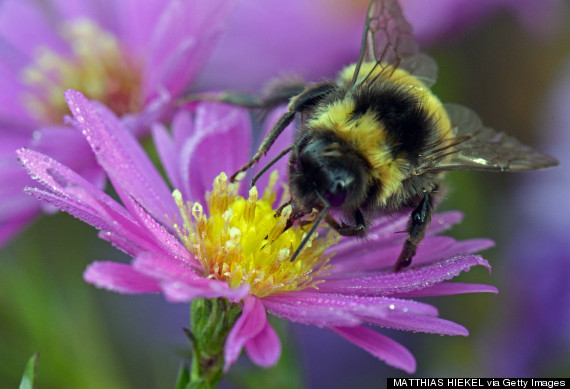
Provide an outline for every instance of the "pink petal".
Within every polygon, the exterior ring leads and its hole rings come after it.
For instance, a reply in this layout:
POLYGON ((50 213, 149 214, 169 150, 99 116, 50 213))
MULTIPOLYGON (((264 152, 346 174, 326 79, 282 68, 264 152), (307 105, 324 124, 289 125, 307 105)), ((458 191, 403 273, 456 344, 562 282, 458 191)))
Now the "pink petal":
POLYGON ((186 88, 189 81, 194 78, 205 62, 219 35, 222 21, 229 10, 230 1, 218 0, 206 2, 190 2, 176 0, 168 3, 156 24, 151 40, 147 43, 150 48, 147 54, 148 65, 145 73, 144 88, 146 98, 152 97, 153 93, 162 88, 169 90, 172 95, 177 96, 186 88))
POLYGON ((171 302, 187 302, 198 297, 212 298, 225 297, 234 302, 239 301, 249 294, 247 285, 233 289, 225 282, 207 278, 200 275, 188 268, 185 264, 176 261, 171 257, 155 253, 147 253, 137 256, 133 262, 133 266, 137 271, 160 281, 161 287, 166 299, 171 302))
POLYGON ((3 127, 3 139, 19 132, 25 137, 24 141, 11 148, 13 150, 26 144, 33 131, 37 125, 37 121, 31 116, 25 105, 21 104, 21 100, 14 98, 15 94, 24 92, 25 88, 21 83, 21 69, 26 66, 27 60, 22 54, 13 49, 7 48, 5 44, 0 51, 0 117, 3 127))
POLYGON ((322 292, 353 294, 372 296, 388 296, 397 293, 402 293, 422 289, 452 278, 476 265, 481 265, 491 269, 488 262, 478 255, 457 255, 457 256, 428 265, 412 268, 398 272, 394 272, 390 271, 371 275, 357 276, 352 278, 327 280, 318 286, 322 292))
POLYGON ((114 232, 108 231, 101 231, 98 235, 99 239, 105 240, 109 242, 117 249, 122 251, 128 255, 134 257, 141 253, 141 247, 139 246, 131 240, 114 232))
POLYGON ((79 172, 82 168, 89 167, 98 167, 95 157, 91 151, 89 145, 82 135, 69 126, 51 126, 42 128, 36 131, 30 146, 34 150, 52 157, 62 164, 68 166, 74 170, 79 172))
MULTIPOLYGON (((249 116, 246 110, 218 103, 203 103, 197 107, 195 119, 195 132, 185 141, 180 152, 179 163, 182 180, 185 184, 183 193, 187 193, 190 201, 196 201, 204 198, 206 191, 211 191, 214 178, 223 171, 229 176, 238 169, 249 157, 251 141, 251 129, 249 116)), ((243 185, 244 192, 247 189, 243 185)))
POLYGON ((436 316, 438 312, 433 306, 410 300, 380 297, 366 297, 350 295, 330 294, 315 292, 303 292, 294 292, 266 297, 263 301, 269 312, 279 317, 285 318, 291 321, 320 326, 353 326, 372 319, 387 318, 392 315, 401 313, 432 316, 436 316))
MULTIPOLYGON (((171 1, 146 1, 142 2, 138 0, 122 0, 108 3, 107 9, 103 19, 108 23, 111 19, 116 25, 114 29, 119 36, 121 41, 129 52, 139 57, 148 50, 149 42, 155 31, 154 29, 158 20, 166 7, 171 1)), ((66 4, 70 1, 65 0, 66 4)), ((82 0, 81 3, 86 3, 82 0)))
POLYGON ((461 294, 470 293, 498 293, 498 289, 494 286, 483 284, 476 284, 453 282, 444 282, 419 290, 392 294, 392 296, 400 298, 427 297, 425 296, 440 296, 461 294))
MULTIPOLYGON (((174 188, 181 190, 183 188, 183 184, 178 167, 177 152, 174 142, 164 125, 161 123, 155 123, 152 127, 152 137, 158 153, 161 163, 164 168, 168 178, 174 188)), ((172 126, 176 126, 176 119, 175 119, 172 126)), ((187 198, 185 193, 183 193, 183 198, 187 198)))
POLYGON ((105 19, 110 19, 107 17, 98 17, 101 13, 99 8, 97 2, 81 0, 50 0, 50 6, 52 7, 52 11, 56 13, 60 20, 70 20, 80 18, 85 18, 85 17, 96 20, 100 23, 105 19))
POLYGON ((383 318, 375 317, 369 317, 362 319, 366 322, 387 328, 408 331, 420 332, 447 335, 455 335, 468 336, 468 330, 464 327, 454 322, 436 317, 420 315, 408 312, 402 313, 398 311, 383 318))
POLYGON ((99 229, 108 230, 113 229, 111 221, 103 217, 100 213, 86 205, 69 198, 62 195, 52 193, 36 188, 27 188, 26 191, 37 199, 52 205, 59 209, 64 211, 84 222, 93 226, 99 229))
MULTIPOLYGON (((398 239, 393 238, 389 241, 381 239, 375 240, 371 239, 363 241, 354 239, 344 244, 344 249, 342 253, 337 252, 333 258, 335 266, 332 270, 333 277, 339 276, 343 278, 348 274, 352 272, 387 270, 391 269, 395 263, 401 251, 406 238, 406 234, 400 234, 398 239)), ((416 254, 413 259, 411 268, 427 264, 462 253, 468 253, 481 251, 493 246, 494 242, 488 239, 472 239, 459 242, 450 237, 444 236, 434 236, 425 238, 419 245, 416 254)), ((329 252, 335 252, 333 246, 329 252)))
MULTIPOLYGON (((366 248, 365 251, 377 250, 380 248, 388 248, 396 244, 402 245, 407 236, 405 232, 411 211, 402 212, 392 215, 385 215, 374 221, 373 225, 369 228, 367 239, 364 241, 364 246, 369 242, 374 245, 374 249, 366 248)), ((463 217, 462 213, 455 211, 450 211, 437 214, 433 216, 432 221, 426 232, 427 237, 435 235, 448 229, 453 225, 461 221, 463 217)), ((346 238, 333 248, 338 258, 351 258, 354 252, 363 242, 352 238, 346 238)))
MULTIPOLYGON (((431 241, 421 243, 417 253, 412 263, 412 267, 426 264, 430 264, 441 259, 453 257, 459 254, 479 252, 494 246, 495 244, 492 240, 484 238, 474 239, 470 239, 462 241, 455 241, 448 237, 433 237, 431 241), (447 238, 448 242, 446 242, 444 238, 447 238)), ((487 262, 486 267, 490 268, 487 262)))
POLYGON ((15 0, 13 1, 3 1, 0 14, 0 34, 3 40, 7 42, 8 46, 16 48, 18 51, 24 54, 31 60, 34 56, 35 52, 38 47, 47 47, 60 53, 66 53, 66 46, 62 39, 56 32, 56 27, 49 22, 46 12, 42 12, 42 8, 32 1, 26 0, 15 0))
POLYGON ((187 142, 192 142, 191 140, 195 130, 194 122, 190 111, 178 110, 172 120, 172 137, 163 125, 158 123, 153 126, 152 133, 155 144, 162 164, 173 187, 181 191, 184 199, 190 199, 192 197, 189 191, 190 186, 186 176, 188 173, 188 165, 187 158, 182 159, 181 150, 187 142))
POLYGON ((69 89, 64 95, 78 126, 90 144, 99 162, 108 174, 114 185, 133 197, 160 222, 165 225, 169 225, 168 217, 173 217, 178 214, 178 210, 171 196, 170 190, 142 148, 113 114, 99 105, 92 104, 80 93, 69 89))
POLYGON ((313 307, 309 308, 299 307, 292 304, 269 300, 265 298, 264 303, 269 313, 275 316, 294 322, 321 327, 328 326, 354 326, 362 323, 362 320, 352 312, 345 310, 335 310, 325 306, 321 307, 313 307))
POLYGON ((154 251, 161 250, 156 245, 149 235, 127 216, 121 214, 116 212, 105 204, 99 204, 96 208, 92 208, 80 201, 75 201, 73 198, 51 193, 35 188, 28 188, 27 192, 36 198, 50 204, 91 225, 99 229, 104 230, 103 234, 103 238, 108 240, 117 245, 122 250, 132 255, 136 255, 143 249, 154 251))
POLYGON ((242 349, 247 342, 255 338, 264 329, 267 324, 266 312, 260 300, 256 297, 252 295, 248 295, 244 300, 244 304, 241 315, 234 325, 229 334, 224 347, 224 357, 225 361, 224 372, 227 373, 232 364, 236 362, 240 354, 242 349))
MULTIPOLYGON (((396 214, 383 216, 375 220, 373 224, 368 231, 369 236, 368 241, 375 242, 382 247, 388 247, 393 245, 398 242, 403 242, 406 238, 405 231, 409 216, 409 212, 401 212, 396 214)), ((355 241, 362 243, 362 241, 352 238, 344 238, 334 247, 334 251, 337 253, 337 257, 345 257, 350 258, 352 252, 356 249, 358 245, 355 241)))
POLYGON ((115 292, 127 294, 156 293, 160 291, 160 287, 156 279, 147 276, 138 272, 130 265, 113 262, 93 262, 86 270, 83 277, 85 281, 91 283, 100 288, 104 288, 115 292))
POLYGON ((248 355, 255 364, 264 367, 270 367, 276 364, 281 354, 281 343, 276 333, 269 323, 267 322, 263 330, 253 338, 247 341, 245 345, 248 355))
POLYGON ((34 182, 22 167, 16 160, 16 153, 11 149, 0 157, 0 228, 4 228, 6 224, 15 223, 14 226, 18 225, 24 219, 31 220, 40 213, 40 203, 34 199, 24 195, 24 188, 30 185, 34 184, 34 182))
MULTIPOLYGON (((183 262, 188 263, 192 266, 199 266, 198 262, 193 258, 183 244, 175 237, 163 226, 156 222, 156 220, 149 214, 130 196, 125 195, 121 196, 126 200, 125 204, 134 216, 140 225, 144 228, 155 245, 161 248, 163 252, 168 253, 174 258, 183 262)), ((120 194, 120 190, 116 192, 120 194)))
POLYGON ((31 188, 27 191, 37 198, 47 202, 98 228, 112 232, 125 238, 143 248, 156 250, 156 246, 146 231, 138 226, 127 211, 110 197, 71 170, 46 156, 31 150, 22 149, 17 152, 21 162, 28 171, 41 183, 54 193, 50 193, 36 188, 31 188))
POLYGON ((330 329, 334 332, 367 351, 384 362, 389 365, 403 370, 411 374, 415 372, 416 368, 416 364, 415 359, 409 351, 397 342, 366 327, 359 326, 357 327, 331 327, 330 329))
MULTIPOLYGON (((197 130, 194 122, 193 115, 197 113, 195 111, 199 112, 198 108, 201 104, 199 102, 194 106, 195 112, 194 110, 192 115, 191 112, 181 109, 176 112, 173 118, 172 123, 172 134, 177 151, 178 153, 182 147, 182 145, 185 141, 188 138, 197 130)), ((200 124, 200 120, 197 119, 198 124, 200 124)))
POLYGON ((160 90, 156 95, 156 96, 146 102, 142 110, 134 113, 128 113, 121 116, 120 121, 137 139, 147 135, 148 131, 152 124, 162 120, 168 112, 173 102, 172 97, 166 90, 160 90))

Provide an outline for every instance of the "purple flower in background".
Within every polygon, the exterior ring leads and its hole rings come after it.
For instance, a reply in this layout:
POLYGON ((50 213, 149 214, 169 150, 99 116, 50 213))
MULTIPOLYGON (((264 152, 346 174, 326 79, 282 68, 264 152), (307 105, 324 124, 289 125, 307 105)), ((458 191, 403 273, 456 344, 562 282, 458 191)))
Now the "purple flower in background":
POLYGON ((221 23, 227 11, 229 1, 219 0, 206 2, 173 0, 153 0, 149 1, 121 0, 104 2, 88 0, 34 2, 29 0, 7 0, 0 3, 0 202, 0 246, 41 212, 38 203, 23 195, 23 188, 31 182, 16 162, 15 149, 24 146, 37 150, 72 168, 97 186, 103 186, 104 174, 89 151, 89 146, 79 134, 62 125, 62 117, 69 113, 62 92, 69 88, 80 90, 90 98, 104 103, 125 121, 135 134, 140 134, 147 129, 153 121, 167 113, 173 99, 183 93, 205 62, 220 32, 221 23))
MULTIPOLYGON (((257 91, 273 78, 283 76, 299 76, 308 81, 317 81, 325 77, 335 77, 341 68, 357 60, 360 48, 362 31, 369 0, 288 0, 256 1, 238 0, 236 6, 227 21, 227 30, 216 47, 198 83, 201 88, 226 90, 257 91)), ((561 3, 557 0, 400 0, 401 6, 419 41, 423 43, 432 43, 443 38, 454 36, 499 11, 506 10, 519 16, 528 28, 537 31, 553 28, 556 24, 563 25, 561 3)))
POLYGON ((567 107, 570 102, 570 59, 567 59, 560 74, 554 80, 540 121, 545 143, 545 151, 559 159, 561 167, 542 172, 521 182, 516 191, 516 208, 522 210, 516 227, 512 229, 511 246, 502 270, 509 275, 505 282, 506 293, 503 297, 503 304, 508 307, 510 314, 498 323, 493 323, 491 339, 496 346, 484 359, 491 362, 488 367, 491 373, 500 376, 524 376, 528 377, 563 376, 568 373, 568 359, 570 355, 570 246, 568 238, 570 227, 568 197, 570 190, 570 155, 567 151, 570 147, 570 114, 567 107))
POLYGON ((395 274, 390 270, 406 237, 395 232, 405 229, 408 214, 379 218, 368 241, 343 238, 323 227, 294 262, 289 261, 293 247, 297 247, 305 232, 301 227, 284 228, 290 208, 284 208, 280 217, 275 217, 277 176, 273 172, 263 195, 253 187, 246 196, 239 195, 237 184, 230 184, 221 170, 235 171, 248 156, 251 136, 247 112, 241 109, 213 103, 198 104, 193 114, 183 111, 176 114, 171 137, 160 124, 152 130, 159 153, 171 182, 178 188, 172 193, 135 139, 108 109, 97 103, 91 103, 78 92, 70 91, 65 94, 77 128, 84 134, 122 201, 121 205, 65 166, 35 151, 21 148, 19 155, 22 164, 45 188, 28 188, 30 194, 77 217, 101 230, 100 236, 134 258, 130 264, 102 261, 91 264, 83 275, 88 282, 119 293, 162 293, 170 302, 186 302, 199 297, 223 297, 242 305, 242 314, 229 334, 225 344, 226 370, 235 362, 244 346, 252 361, 261 366, 273 365, 280 356, 280 342, 267 320, 266 312, 296 322, 327 328, 354 343, 390 365, 413 373, 416 362, 408 349, 364 325, 369 324, 388 328, 451 335, 468 335, 463 326, 439 318, 436 307, 410 299, 416 297, 497 291, 493 286, 445 282, 475 265, 490 266, 482 257, 470 253, 493 245, 487 238, 458 242, 445 236, 433 236, 460 220, 461 215, 454 211, 434 216, 427 236, 418 249, 413 268, 395 274), (205 192, 214 180, 213 191, 205 192))

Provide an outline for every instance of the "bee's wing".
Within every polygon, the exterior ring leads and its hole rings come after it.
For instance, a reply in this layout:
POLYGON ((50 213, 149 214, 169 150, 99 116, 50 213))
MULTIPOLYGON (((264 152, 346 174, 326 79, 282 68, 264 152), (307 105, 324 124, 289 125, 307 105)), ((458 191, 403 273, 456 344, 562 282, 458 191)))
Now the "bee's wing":
POLYGON ((554 166, 559 164, 555 158, 537 151, 528 146, 523 144, 513 137, 484 126, 476 113, 470 109, 457 104, 443 104, 451 121, 454 136, 451 140, 437 148, 424 157, 418 168, 412 174, 419 175, 429 171, 474 170, 499 171, 516 171, 535 170, 554 166))
POLYGON ((404 69, 423 81, 429 87, 435 83, 437 72, 437 65, 433 59, 419 51, 419 47, 412 32, 412 28, 404 16, 397 0, 371 0, 369 7, 363 32, 361 50, 352 84, 354 85, 359 78, 360 67, 363 62, 376 62, 378 66, 383 67, 387 65, 404 69))

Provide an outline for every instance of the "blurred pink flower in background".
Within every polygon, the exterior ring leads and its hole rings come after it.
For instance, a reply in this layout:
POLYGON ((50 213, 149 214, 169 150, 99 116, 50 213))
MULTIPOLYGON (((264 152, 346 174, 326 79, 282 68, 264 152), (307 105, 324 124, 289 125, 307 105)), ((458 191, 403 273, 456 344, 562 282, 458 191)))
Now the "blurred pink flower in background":
POLYGON ((7 0, 0 3, 0 243, 4 243, 40 213, 39 204, 23 194, 23 188, 31 182, 17 163, 15 149, 24 146, 40 151, 72 168, 98 187, 102 187, 105 178, 103 172, 97 165, 83 137, 63 124, 63 118, 68 112, 63 95, 64 89, 73 88, 80 90, 91 98, 105 103, 137 134, 141 134, 169 110, 174 99, 184 91, 202 67, 215 43, 230 2, 223 0, 208 1, 158 0, 147 1, 123 0, 104 2, 88 0, 35 2, 30 0, 7 0))
MULTIPOLYGON (((363 26, 369 0, 284 0, 260 1, 236 0, 236 5, 228 19, 226 32, 215 49, 198 83, 201 89, 230 89, 257 92, 271 79, 281 76, 300 76, 308 81, 317 81, 325 77, 335 77, 340 68, 356 61, 359 53, 363 26)), ((433 43, 440 39, 454 37, 499 11, 505 11, 515 14, 529 29, 538 32, 563 24, 559 10, 562 3, 558 0, 400 0, 405 15, 413 27, 417 39, 424 44, 433 43)))
POLYGON ((223 297, 242 304, 243 312, 230 333, 225 344, 226 369, 237 360, 243 346, 256 364, 268 366, 276 362, 280 353, 280 342, 267 320, 266 311, 291 321, 325 327, 354 343, 390 365, 413 373, 416 361, 409 351, 395 341, 362 325, 366 323, 388 328, 451 335, 467 335, 468 331, 458 324, 439 318, 436 307, 409 299, 415 297, 485 292, 496 293, 496 288, 487 285, 444 282, 477 265, 490 266, 482 257, 469 253, 490 247, 493 243, 485 238, 459 242, 447 237, 435 235, 462 219, 456 211, 434 216, 427 238, 420 245, 412 269, 396 273, 390 270, 406 237, 396 232, 404 229, 409 215, 405 213, 379 219, 370 232, 370 240, 342 239, 338 245, 330 246, 339 239, 334 232, 324 230, 302 251, 296 262, 290 262, 291 247, 298 245, 304 233, 302 228, 294 227, 284 231, 287 210, 278 218, 274 217, 275 193, 269 188, 262 197, 254 188, 250 190, 248 199, 238 196, 223 175, 216 177, 212 193, 203 192, 218 170, 235 171, 249 155, 251 132, 246 110, 213 103, 198 104, 194 117, 183 111, 175 116, 172 139, 160 125, 154 128, 155 141, 170 181, 181 187, 173 195, 136 140, 106 107, 89 101, 78 92, 70 91, 65 94, 78 129, 83 133, 121 200, 121 205, 69 169, 46 156, 31 150, 21 149, 18 153, 22 163, 44 188, 28 188, 29 193, 100 229, 100 236, 134 258, 131 264, 104 261, 92 263, 85 273, 85 279, 98 286, 121 293, 162 293, 169 302, 188 302, 197 297, 223 297))
MULTIPOLYGON (((16 164, 12 151, 21 146, 37 149, 72 167, 98 186, 103 185, 104 177, 89 154, 84 141, 74 133, 66 134, 60 118, 68 112, 61 92, 71 87, 107 105, 139 134, 171 107, 169 103, 193 84, 196 89, 233 89, 258 92, 272 78, 285 75, 299 75, 310 81, 334 76, 339 69, 357 59, 367 1, 331 0, 280 0, 271 2, 238 0, 194 1, 186 0, 152 1, 121 0, 103 3, 92 0, 51 0, 41 3, 28 0, 5 0, 0 5, 0 148, 0 245, 12 237, 40 213, 40 206, 20 194, 28 181, 16 164), (193 82, 206 62, 206 68, 197 83, 193 82), (222 29, 225 33, 219 45, 218 38, 222 29)), ((495 1, 405 0, 402 5, 420 41, 428 42, 457 33, 499 9, 510 9, 523 17, 531 28, 550 25, 556 0, 495 1)))

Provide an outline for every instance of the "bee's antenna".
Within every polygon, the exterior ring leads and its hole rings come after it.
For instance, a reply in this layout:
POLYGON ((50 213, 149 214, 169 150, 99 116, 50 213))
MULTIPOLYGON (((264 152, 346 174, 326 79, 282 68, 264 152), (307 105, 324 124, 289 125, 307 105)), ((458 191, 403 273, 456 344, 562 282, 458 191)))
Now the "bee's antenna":
POLYGON ((259 178, 272 166, 280 159, 288 153, 290 152, 293 147, 293 144, 282 151, 274 158, 270 161, 257 173, 256 173, 251 182, 251 186, 253 187, 259 178))
POLYGON ((321 195, 317 190, 316 192, 323 204, 323 208, 312 225, 308 232, 303 239, 298 247, 295 251, 290 260, 292 262, 295 260, 309 240, 320 224, 328 213, 330 207, 330 203, 324 198, 321 195))

